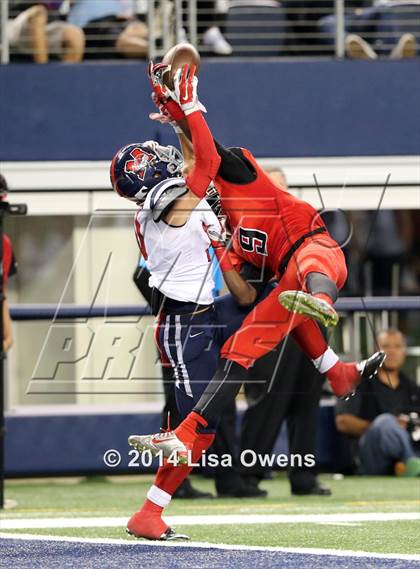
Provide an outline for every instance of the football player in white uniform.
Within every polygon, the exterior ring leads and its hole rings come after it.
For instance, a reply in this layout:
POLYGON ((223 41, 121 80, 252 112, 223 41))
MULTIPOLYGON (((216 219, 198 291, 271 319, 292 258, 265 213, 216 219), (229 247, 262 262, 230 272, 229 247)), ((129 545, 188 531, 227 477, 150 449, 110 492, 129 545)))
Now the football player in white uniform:
MULTIPOLYGON (((182 108, 187 116, 194 144, 206 145, 206 159, 189 166, 190 172, 185 177, 182 155, 173 147, 163 147, 153 141, 126 145, 115 156, 111 165, 111 179, 114 189, 122 196, 136 202, 140 207, 135 217, 136 237, 151 274, 150 283, 152 287, 152 311, 157 316, 156 339, 162 359, 170 363, 175 373, 177 403, 181 416, 185 417, 194 407, 217 368, 220 348, 240 325, 247 311, 246 307, 251 306, 257 295, 255 288, 246 282, 233 267, 224 248, 222 225, 205 199, 198 199, 190 189, 207 188, 216 174, 220 161, 210 131, 204 141, 202 135, 203 122, 201 113, 194 113, 198 100, 189 96, 182 108), (214 303, 212 292, 214 286, 209 251, 211 245, 214 249, 231 294, 214 303), (200 140, 193 136, 198 126, 201 133, 200 140)), ((137 537, 166 540, 181 538, 161 518, 162 511, 169 504, 172 495, 192 469, 188 463, 175 466, 172 462, 164 461, 141 509, 130 518, 127 525, 128 531, 137 537)), ((216 425, 214 421, 201 432, 189 458, 195 463, 213 442, 216 425)), ((164 432, 152 436, 148 442, 157 452, 161 443, 169 447, 171 434, 164 432)), ((178 74, 174 88, 180 93, 188 87, 178 74)), ((130 437, 129 443, 142 451, 145 447, 136 435, 130 437)))

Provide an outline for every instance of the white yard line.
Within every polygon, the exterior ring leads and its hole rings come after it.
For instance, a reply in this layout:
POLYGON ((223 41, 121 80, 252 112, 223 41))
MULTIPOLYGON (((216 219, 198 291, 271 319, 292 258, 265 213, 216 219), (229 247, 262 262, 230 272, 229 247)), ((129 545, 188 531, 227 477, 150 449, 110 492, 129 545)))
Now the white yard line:
POLYGON ((169 542, 147 541, 121 539, 101 538, 86 538, 54 536, 39 536, 31 534, 24 534, 0 533, 0 539, 9 539, 27 541, 47 541, 77 543, 119 545, 135 547, 169 547, 217 549, 221 550, 256 551, 266 551, 284 553, 289 553, 351 557, 388 559, 411 560, 420 561, 420 555, 400 554, 386 554, 361 551, 344 550, 313 548, 300 548, 251 546, 243 545, 217 544, 202 542, 169 542))
MULTIPOLYGON (((420 520, 420 513, 415 512, 387 513, 372 513, 308 514, 289 515, 285 514, 237 515, 200 515, 178 516, 165 516, 165 520, 169 525, 180 526, 207 525, 232 525, 255 524, 273 524, 292 523, 296 524, 309 523, 320 524, 374 522, 414 520, 420 520)), ((36 529, 85 527, 125 527, 128 517, 69 517, 67 518, 4 518, 0 518, 0 530, 11 529, 36 529)))

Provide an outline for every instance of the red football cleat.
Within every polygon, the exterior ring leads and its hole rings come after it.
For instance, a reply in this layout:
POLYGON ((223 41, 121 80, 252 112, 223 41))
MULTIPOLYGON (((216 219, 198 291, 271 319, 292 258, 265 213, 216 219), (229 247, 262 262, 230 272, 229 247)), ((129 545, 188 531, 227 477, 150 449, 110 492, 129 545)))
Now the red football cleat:
POLYGON ((326 374, 327 378, 335 395, 340 398, 347 398, 354 394, 358 386, 363 379, 370 379, 376 376, 379 369, 382 365, 385 359, 385 352, 377 352, 369 358, 358 363, 354 362, 350 363, 345 363, 338 361, 326 374))
POLYGON ((152 540, 159 540, 163 539, 167 531, 171 529, 169 527, 163 520, 158 512, 144 511, 143 508, 141 510, 133 514, 127 524, 127 532, 136 537, 140 538, 140 537, 152 540))
POLYGON ((143 538, 151 540, 169 541, 190 539, 187 535, 177 533, 162 520, 161 515, 162 508, 151 504, 148 500, 142 508, 142 509, 132 515, 127 524, 127 533, 137 538, 143 538))
POLYGON ((338 361, 326 374, 329 382, 334 393, 337 397, 341 398, 349 396, 354 393, 361 380, 361 376, 356 363, 345 363, 338 361))

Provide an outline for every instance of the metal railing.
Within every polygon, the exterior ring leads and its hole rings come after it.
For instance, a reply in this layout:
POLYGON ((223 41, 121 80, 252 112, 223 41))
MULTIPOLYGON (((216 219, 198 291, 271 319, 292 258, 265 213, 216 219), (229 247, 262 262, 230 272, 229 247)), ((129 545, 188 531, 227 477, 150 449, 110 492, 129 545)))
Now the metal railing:
MULTIPOLYGON (((52 320, 84 318, 100 318, 134 316, 151 316, 150 308, 146 305, 133 304, 104 306, 78 305, 32 304, 19 304, 10 306, 12 320, 52 320)), ((388 325, 383 313, 391 311, 420 311, 420 296, 381 296, 379 297, 342 297, 338 299, 335 306, 339 312, 347 313, 372 312, 381 313, 384 325, 388 325)))
MULTIPOLYGON (((420 312, 420 296, 374 296, 370 297, 342 297, 337 300, 335 306, 341 316, 340 324, 330 338, 333 344, 340 351, 357 359, 361 359, 364 355, 372 353, 377 350, 375 334, 378 330, 399 326, 399 315, 414 313, 420 312)), ((28 322, 49 321, 51 325, 64 320, 68 325, 71 321, 87 323, 92 319, 100 319, 109 323, 114 319, 124 319, 128 317, 134 317, 139 318, 151 316, 149 307, 143 304, 97 305, 63 304, 59 305, 47 304, 25 304, 15 305, 11 304, 10 308, 11 316, 14 321, 28 322)), ((420 346, 409 347, 406 353, 416 361, 413 370, 420 385, 420 346)), ((125 324, 135 328, 137 320, 130 323, 125 324)))
MULTIPOLYGON (((61 58, 62 47, 57 47, 57 22, 64 24, 79 22, 85 36, 84 58, 108 59, 118 57, 159 58, 175 43, 187 40, 198 47, 203 55, 220 54, 220 35, 214 36, 214 28, 220 30, 228 46, 225 55, 261 57, 280 57, 298 55, 313 56, 344 57, 346 50, 346 36, 356 34, 381 55, 389 55, 404 34, 411 34, 410 56, 420 40, 420 0, 382 0, 366 4, 366 0, 274 0, 229 0, 214 2, 215 9, 204 8, 200 0, 132 0, 121 5, 130 8, 119 14, 96 13, 99 17, 87 23, 74 13, 79 2, 38 0, 46 8, 48 18, 46 27, 56 24, 54 30, 47 28, 50 56, 61 58), (133 41, 137 32, 145 42, 144 51, 121 45, 133 41), (127 29, 135 22, 142 25, 135 31, 127 29), (213 29, 213 34, 208 34, 208 29, 213 29)), ((30 41, 30 25, 13 25, 16 15, 11 0, 1 0, 1 62, 32 59, 36 48, 30 41)), ((101 0, 90 0, 99 6, 101 0)))

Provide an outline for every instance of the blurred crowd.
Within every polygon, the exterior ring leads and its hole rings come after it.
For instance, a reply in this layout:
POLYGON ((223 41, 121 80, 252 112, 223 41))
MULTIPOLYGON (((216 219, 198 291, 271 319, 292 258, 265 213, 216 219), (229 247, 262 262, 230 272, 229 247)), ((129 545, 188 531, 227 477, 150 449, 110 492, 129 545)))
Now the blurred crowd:
MULTIPOLYGON (((7 31, 12 61, 33 61, 46 64, 51 58, 69 62, 77 62, 87 59, 146 58, 149 50, 149 36, 147 22, 148 0, 8 0, 9 10, 7 31)), ((333 55, 335 47, 337 23, 334 0, 201 0, 197 0, 197 30, 200 50, 203 54, 217 56, 242 56, 333 55)), ((375 59, 379 56, 405 58, 416 56, 417 41, 420 36, 419 0, 344 0, 345 51, 349 58, 375 59)), ((175 17, 173 1, 157 2, 154 34, 158 47, 163 44, 162 33, 170 33, 170 44, 175 43, 175 17)), ((183 0, 182 27, 177 37, 186 42, 190 36, 188 25, 189 1, 183 0)))
POLYGON ((351 270, 343 292, 344 296, 380 296, 415 295, 420 293, 420 262, 418 254, 420 243, 420 219, 418 210, 384 210, 369 211, 363 210, 348 212, 335 211, 325 214, 324 218, 330 232, 342 246, 351 270))

